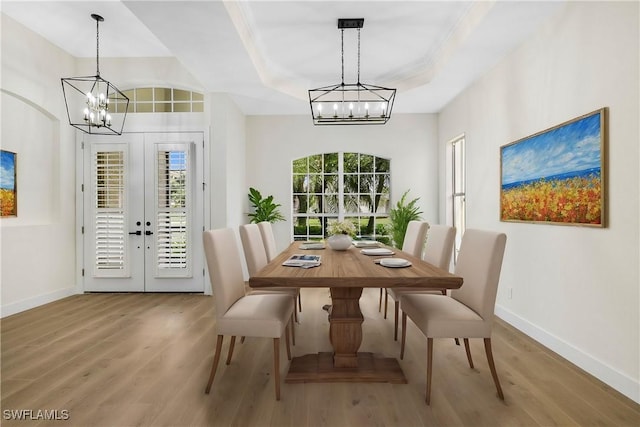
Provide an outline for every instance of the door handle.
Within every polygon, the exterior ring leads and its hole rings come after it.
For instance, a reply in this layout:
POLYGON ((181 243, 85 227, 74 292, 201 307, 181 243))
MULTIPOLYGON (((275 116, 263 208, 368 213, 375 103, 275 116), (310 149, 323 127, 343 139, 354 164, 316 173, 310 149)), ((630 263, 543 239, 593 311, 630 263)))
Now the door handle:
POLYGON ((145 230, 145 235, 149 236, 147 235, 151 235, 154 233, 148 230, 146 232, 145 230))
POLYGON ((142 234, 143 233, 139 230, 138 230, 134 232, 129 232, 129 235, 138 235, 138 236, 142 234))

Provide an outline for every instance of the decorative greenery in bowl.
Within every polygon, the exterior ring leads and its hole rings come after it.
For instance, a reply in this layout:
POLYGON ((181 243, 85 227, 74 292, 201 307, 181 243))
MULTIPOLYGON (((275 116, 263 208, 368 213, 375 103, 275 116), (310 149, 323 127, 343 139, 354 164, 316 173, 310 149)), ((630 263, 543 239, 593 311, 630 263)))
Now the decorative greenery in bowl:
POLYGON ((346 220, 342 221, 334 220, 329 220, 327 228, 327 234, 330 236, 338 234, 342 234, 347 235, 352 237, 355 236, 356 228, 352 221, 346 220))

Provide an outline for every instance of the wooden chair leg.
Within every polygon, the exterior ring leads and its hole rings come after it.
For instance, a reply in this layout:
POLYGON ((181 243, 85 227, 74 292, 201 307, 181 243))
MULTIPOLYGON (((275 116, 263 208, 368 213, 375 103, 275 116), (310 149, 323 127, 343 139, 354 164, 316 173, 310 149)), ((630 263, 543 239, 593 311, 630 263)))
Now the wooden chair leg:
POLYGON ((291 323, 291 333, 292 343, 295 347, 296 344, 295 335, 295 321, 292 314, 291 323))
POLYGON ((280 339, 275 337, 273 342, 274 356, 274 375, 273 375, 275 386, 275 390, 276 400, 279 401, 280 399, 280 380, 279 359, 279 355, 280 339))
POLYGON ((223 343, 223 335, 218 335, 217 339, 216 348, 215 354, 208 382, 205 391, 206 394, 209 394, 216 372, 220 357, 221 348, 223 343))
POLYGON ((427 338, 427 368, 426 391, 426 405, 430 405, 431 384, 432 376, 432 370, 433 348, 433 338, 427 338))
POLYGON ((387 314, 388 298, 388 294, 385 289, 384 300, 384 319, 387 319, 387 314))
POLYGON ((380 288, 379 301, 379 312, 381 312, 384 288, 380 288))
POLYGON ((407 318, 407 314, 403 312, 402 319, 402 326, 401 347, 400 358, 402 361, 404 354, 405 345, 406 339, 406 332, 407 318))
POLYGON ((289 335, 289 329, 290 325, 292 328, 292 322, 289 322, 285 328, 285 340, 287 356, 287 357, 290 362, 291 358, 290 342, 289 335))
POLYGON ((474 367, 473 363, 470 349, 469 342, 468 338, 464 338, 463 340, 468 361, 471 369, 474 369, 474 367))
POLYGON ((504 395, 498 378, 496 369, 492 353, 491 342, 491 338, 484 338, 484 343, 487 359, 491 372, 494 382, 496 386, 498 395, 501 400, 504 400, 504 395))
POLYGON ((243 336, 242 335, 240 342, 242 345, 245 341, 245 338, 247 337, 243 336))
POLYGON ((394 341, 397 341, 398 335, 398 326, 399 306, 399 301, 395 301, 394 304, 395 308, 394 317, 394 341))
POLYGON ((293 298, 293 312, 292 314, 295 322, 298 322, 297 309, 296 310, 297 304, 297 299, 295 295, 293 298))
POLYGON ((455 344, 459 346, 460 344, 459 340, 458 338, 454 338, 455 344))
POLYGON ((302 312, 301 296, 301 292, 299 290, 298 295, 298 301, 299 311, 302 312))
POLYGON ((228 357, 227 355, 226 365, 229 365, 231 360, 234 348, 235 342, 236 337, 232 335, 230 345, 228 351, 228 357))

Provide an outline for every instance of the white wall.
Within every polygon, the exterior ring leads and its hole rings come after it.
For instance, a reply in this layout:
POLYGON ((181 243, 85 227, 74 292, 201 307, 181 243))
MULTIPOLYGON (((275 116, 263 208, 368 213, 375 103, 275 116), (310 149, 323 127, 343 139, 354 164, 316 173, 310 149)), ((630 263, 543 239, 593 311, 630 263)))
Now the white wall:
MULTIPOLYGON (((639 6, 637 2, 570 2, 563 11, 530 40, 446 107, 439 117, 439 140, 443 143, 464 132, 467 146, 467 226, 504 231, 508 237, 498 299, 497 314, 520 329, 636 401, 640 401, 639 272, 639 116, 639 6), (602 107, 609 107, 608 188, 608 227, 603 229, 595 228, 499 222, 499 147, 602 107), (512 299, 507 298, 509 288, 513 293, 512 299)), ((445 159, 444 144, 439 157, 445 159)), ((442 207, 447 200, 441 196, 442 207)))
POLYGON ((61 92, 60 77, 74 72, 74 62, 72 57, 4 15, 0 15, 2 20, 2 70, 1 93, 2 149, 17 152, 18 217, 0 220, 1 246, 1 315, 6 316, 75 293, 75 253, 74 230, 75 220, 74 175, 75 170, 74 139, 72 128, 66 125, 66 112, 61 92))
POLYGON ((438 222, 438 184, 437 180, 438 160, 436 116, 427 114, 394 114, 385 126, 314 126, 310 116, 251 116, 247 118, 247 180, 245 189, 245 211, 248 212, 248 201, 246 195, 249 187, 255 187, 264 195, 274 195, 274 200, 282 205, 282 212, 288 221, 273 224, 279 249, 284 249, 292 237, 291 224, 291 162, 295 159, 319 153, 340 151, 365 153, 391 159, 392 189, 392 203, 396 202, 407 189, 409 200, 418 197, 424 219, 433 222, 438 222))

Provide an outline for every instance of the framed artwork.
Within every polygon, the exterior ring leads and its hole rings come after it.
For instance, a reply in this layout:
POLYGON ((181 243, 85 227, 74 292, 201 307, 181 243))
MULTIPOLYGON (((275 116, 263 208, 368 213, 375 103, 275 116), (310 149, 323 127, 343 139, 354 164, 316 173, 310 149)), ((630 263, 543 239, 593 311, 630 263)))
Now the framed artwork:
POLYGON ((527 222, 600 227, 605 227, 605 152, 607 129, 607 108, 602 108, 543 131, 500 147, 501 166, 500 215, 501 221, 527 222))
POLYGON ((17 216, 17 191, 16 168, 16 160, 17 154, 10 151, 0 150, 0 208, 2 217, 6 217, 17 216))

